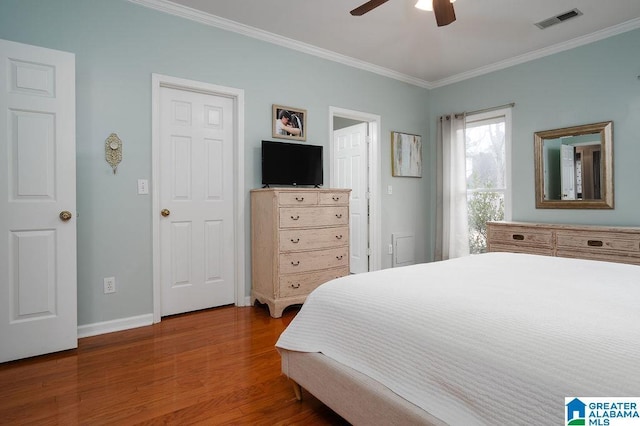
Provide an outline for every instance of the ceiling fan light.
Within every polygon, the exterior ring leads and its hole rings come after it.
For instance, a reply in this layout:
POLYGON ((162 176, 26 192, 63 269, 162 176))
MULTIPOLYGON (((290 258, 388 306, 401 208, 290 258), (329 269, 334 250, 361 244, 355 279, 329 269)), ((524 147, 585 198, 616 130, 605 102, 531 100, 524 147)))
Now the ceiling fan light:
POLYGON ((415 8, 416 8, 427 11, 433 11, 432 0, 418 0, 416 4, 415 3, 415 8))
MULTIPOLYGON (((416 4, 415 3, 415 8, 416 8, 427 11, 433 11, 433 9, 432 0, 418 0, 416 4)), ((450 0, 450 3, 453 3, 457 0, 450 0)))

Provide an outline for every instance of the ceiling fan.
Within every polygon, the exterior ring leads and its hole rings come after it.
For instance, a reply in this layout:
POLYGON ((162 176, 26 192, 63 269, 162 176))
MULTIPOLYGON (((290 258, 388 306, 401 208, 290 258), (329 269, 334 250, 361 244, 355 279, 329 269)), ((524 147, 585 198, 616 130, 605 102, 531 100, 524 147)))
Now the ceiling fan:
MULTIPOLYGON (((434 14, 435 14, 437 24, 439 27, 448 25, 456 20, 454 8, 451 0, 432 0, 434 14)), ((371 0, 354 9, 349 13, 354 16, 361 16, 370 11, 387 2, 389 0, 371 0)))

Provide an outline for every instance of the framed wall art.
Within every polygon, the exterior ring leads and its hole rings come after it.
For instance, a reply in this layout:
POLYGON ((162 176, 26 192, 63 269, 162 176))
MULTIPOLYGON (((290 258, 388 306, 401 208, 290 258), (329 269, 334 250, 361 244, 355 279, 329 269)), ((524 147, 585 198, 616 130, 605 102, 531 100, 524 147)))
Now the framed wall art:
POLYGON ((422 177, 422 151, 421 136, 398 132, 391 132, 392 164, 392 176, 397 177, 422 177))
POLYGON ((306 140, 306 131, 307 115, 306 110, 284 106, 274 104, 272 108, 273 112, 272 137, 277 138, 290 139, 304 141, 306 140))

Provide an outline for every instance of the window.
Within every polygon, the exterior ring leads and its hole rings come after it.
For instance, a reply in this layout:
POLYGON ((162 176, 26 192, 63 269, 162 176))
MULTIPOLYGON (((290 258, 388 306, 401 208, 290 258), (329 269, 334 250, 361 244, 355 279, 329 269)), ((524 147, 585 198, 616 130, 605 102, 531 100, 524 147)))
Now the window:
POLYGON ((465 120, 465 134, 467 202, 469 233, 469 247, 471 255, 486 252, 487 221, 504 220, 511 220, 510 197, 510 137, 511 131, 510 108, 481 114, 468 115, 465 120))

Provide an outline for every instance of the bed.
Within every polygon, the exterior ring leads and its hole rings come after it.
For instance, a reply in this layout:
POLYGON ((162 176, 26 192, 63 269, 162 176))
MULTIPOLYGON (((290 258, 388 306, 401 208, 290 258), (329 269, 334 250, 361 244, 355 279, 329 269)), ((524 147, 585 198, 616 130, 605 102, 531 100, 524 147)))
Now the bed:
POLYGON ((293 380, 297 397, 301 396, 301 387, 313 394, 352 424, 424 424, 428 425, 521 424, 563 424, 565 412, 565 397, 580 396, 640 397, 640 267, 636 265, 523 253, 495 252, 469 257, 348 276, 323 284, 311 294, 296 317, 280 337, 276 345, 282 357, 282 372, 293 380))

